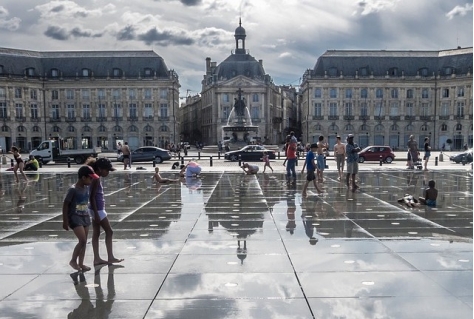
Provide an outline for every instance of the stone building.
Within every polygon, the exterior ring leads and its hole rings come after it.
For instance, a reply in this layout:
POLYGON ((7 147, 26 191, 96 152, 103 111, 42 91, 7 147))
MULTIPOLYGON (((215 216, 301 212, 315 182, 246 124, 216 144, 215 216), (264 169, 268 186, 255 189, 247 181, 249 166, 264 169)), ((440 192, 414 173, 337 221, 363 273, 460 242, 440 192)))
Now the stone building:
POLYGON ((453 149, 461 149, 466 143, 472 148, 473 116, 473 105, 472 76, 473 54, 472 48, 460 48, 452 50, 432 51, 353 51, 331 50, 325 52, 318 60, 314 68, 306 71, 300 88, 303 138, 310 142, 316 141, 320 135, 326 136, 332 148, 336 135, 344 136, 350 133, 355 134, 355 141, 362 146, 373 145, 388 145, 398 149, 406 149, 407 138, 413 134, 422 146, 425 137, 431 137, 432 148, 439 149, 444 145, 453 149))
MULTIPOLYGON (((236 45, 230 56, 220 63, 213 62, 210 57, 206 58, 206 72, 202 81, 201 101, 199 105, 200 123, 200 136, 206 145, 215 144, 230 137, 225 135, 223 128, 226 125, 240 91, 249 113, 253 127, 258 125, 258 130, 253 131, 247 139, 260 141, 267 144, 279 143, 284 139, 285 131, 290 128, 284 126, 288 124, 284 119, 288 118, 286 108, 281 107, 289 103, 284 100, 290 100, 296 102, 296 92, 293 88, 293 97, 290 93, 282 94, 283 89, 274 84, 272 78, 265 72, 262 59, 258 61, 250 55, 245 45, 246 37, 246 32, 239 22, 234 35, 236 45)), ((189 126, 182 125, 181 134, 185 136, 190 135, 189 126)), ((182 108, 196 107, 196 101, 192 100, 190 104, 186 103, 182 108)), ((286 92, 292 92, 287 87, 286 92)), ((196 133, 191 137, 196 139, 196 133)))
POLYGON ((0 144, 4 149, 16 144, 23 150, 30 150, 38 145, 44 139, 61 137, 66 141, 69 148, 88 148, 99 146, 105 149, 114 149, 118 141, 128 141, 132 149, 145 145, 154 145, 163 146, 167 143, 176 143, 179 139, 177 117, 180 85, 176 72, 168 69, 162 57, 152 51, 84 51, 42 52, 0 48, 0 144))

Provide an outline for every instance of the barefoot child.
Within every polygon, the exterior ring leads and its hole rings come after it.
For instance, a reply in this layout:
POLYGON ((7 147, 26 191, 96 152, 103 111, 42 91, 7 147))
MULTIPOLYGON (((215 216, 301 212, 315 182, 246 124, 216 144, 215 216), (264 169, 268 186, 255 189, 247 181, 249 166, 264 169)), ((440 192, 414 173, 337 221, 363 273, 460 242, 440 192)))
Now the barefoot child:
POLYGON ((307 188, 310 182, 312 182, 318 193, 322 193, 322 190, 318 187, 315 174, 316 167, 315 157, 315 153, 318 148, 318 144, 311 144, 310 151, 307 153, 305 162, 303 167, 301 173, 304 173, 305 167, 307 170, 307 177, 302 192, 302 196, 305 197, 307 196, 307 188))
POLYGON ((426 205, 430 207, 435 207, 438 194, 438 190, 435 187, 435 181, 431 179, 428 183, 429 188, 425 189, 424 192, 424 197, 419 197, 419 199, 420 203, 426 205))
POLYGON ((89 225, 90 227, 91 222, 87 207, 89 199, 89 186, 93 180, 99 179, 98 175, 94 173, 93 169, 89 166, 82 166, 78 171, 78 181, 70 187, 65 197, 62 210, 63 220, 63 229, 67 230, 72 229, 78 239, 78 243, 75 247, 69 265, 74 269, 80 271, 89 271, 91 268, 83 264, 86 247, 89 225))
POLYGON ((266 167, 269 167, 273 173, 273 168, 271 166, 269 156, 267 152, 263 152, 262 161, 263 159, 264 165, 263 173, 265 173, 266 167))
POLYGON ((152 178, 153 180, 159 183, 164 183, 179 182, 179 180, 178 179, 174 179, 162 178, 160 174, 159 173, 159 167, 155 167, 155 173, 152 178))
MULTIPOLYGON (((90 194, 89 213, 93 221, 93 227, 92 244, 94 255, 94 266, 105 264, 119 263, 124 259, 119 259, 114 256, 112 243, 113 231, 109 222, 105 208, 105 203, 103 187, 100 180, 100 177, 99 179, 93 180, 90 187, 90 194), (99 244, 100 230, 101 226, 105 232, 105 240, 108 259, 104 260, 100 257, 99 250, 99 244)), ((104 178, 108 176, 110 171, 114 171, 116 170, 109 159, 103 158, 96 159, 94 158, 89 158, 86 163, 92 167, 97 175, 104 178)))
POLYGON ((20 173, 27 182, 28 180, 28 179, 25 174, 23 170, 24 170, 24 165, 25 165, 20 153, 19 152, 19 148, 12 146, 11 149, 10 153, 12 153, 16 163, 15 164, 13 168, 14 173, 17 184, 19 181, 19 179, 17 174, 18 168, 20 171, 20 173))

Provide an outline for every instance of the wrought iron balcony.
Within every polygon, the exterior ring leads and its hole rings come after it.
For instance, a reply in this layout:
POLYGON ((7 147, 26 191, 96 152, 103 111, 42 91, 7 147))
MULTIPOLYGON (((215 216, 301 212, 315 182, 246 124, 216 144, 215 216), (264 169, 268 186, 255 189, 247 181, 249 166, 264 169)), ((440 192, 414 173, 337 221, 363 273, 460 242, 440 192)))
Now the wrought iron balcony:
POLYGON ((359 116, 359 119, 362 120, 369 120, 370 118, 370 116, 368 115, 363 115, 359 116))
POLYGON ((389 116, 389 119, 392 120, 398 120, 396 121, 400 120, 401 117, 399 116, 389 116))
POLYGON ((9 121, 12 119, 8 116, 2 116, 4 117, 0 117, 1 120, 4 121, 9 121))
POLYGON ((120 116, 116 116, 111 118, 115 121, 123 121, 123 117, 120 116))
POLYGON ((128 117, 127 120, 130 121, 137 121, 138 119, 138 117, 136 116, 130 116, 132 117, 128 117))
POLYGON ((96 117, 96 121, 99 122, 103 122, 107 121, 107 117, 96 117))
POLYGON ((329 115, 328 118, 330 120, 339 120, 339 116, 337 115, 329 115))
POLYGON ((374 116, 374 119, 377 120, 385 120, 385 116, 374 116))
POLYGON ((311 118, 314 120, 323 120, 324 118, 324 116, 320 115, 315 115, 311 118))
POLYGON ((455 119, 464 119, 465 118, 464 115, 457 115, 456 114, 455 119))
POLYGON ((41 117, 34 117, 30 119, 32 120, 30 121, 35 122, 40 122, 41 121, 41 117))
POLYGON ((450 116, 448 115, 440 115, 439 118, 441 120, 449 120, 450 118, 450 116))
POLYGON ((160 121, 168 121, 171 119, 168 117, 159 116, 158 119, 160 121))
POLYGON ((420 116, 420 120, 425 121, 430 121, 431 120, 431 116, 420 116))
POLYGON ((15 119, 17 122, 24 122, 26 121, 26 117, 22 116, 16 116, 15 119))
POLYGON ((144 116, 143 119, 145 121, 153 121, 154 120, 154 116, 150 115, 148 116, 144 116))
POLYGON ((414 120, 417 118, 413 115, 405 115, 405 120, 414 120))
POLYGON ((344 120, 354 120, 354 116, 352 115, 344 115, 344 120))
POLYGON ((93 119, 90 117, 82 117, 81 120, 81 122, 89 122, 93 119))
POLYGON ((59 117, 52 117, 54 118, 50 118, 50 122, 61 122, 61 118, 59 117))
MULTIPOLYGON (((282 123, 283 120, 282 117, 273 117, 273 122, 274 124, 278 124, 282 123)), ((253 118, 252 121, 254 121, 253 118)))
POLYGON ((68 122, 76 122, 76 117, 66 117, 65 121, 68 122))

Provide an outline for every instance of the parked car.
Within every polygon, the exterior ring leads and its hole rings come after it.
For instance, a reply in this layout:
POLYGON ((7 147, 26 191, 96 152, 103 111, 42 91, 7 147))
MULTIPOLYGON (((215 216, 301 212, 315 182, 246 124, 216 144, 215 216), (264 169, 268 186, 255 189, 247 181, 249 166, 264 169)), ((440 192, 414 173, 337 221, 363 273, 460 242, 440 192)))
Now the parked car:
POLYGON ((450 160, 456 163, 456 164, 461 163, 463 162, 463 158, 465 158, 467 164, 473 162, 473 149, 457 154, 453 156, 450 156, 450 160))
POLYGON ((269 150, 260 145, 248 145, 239 150, 226 152, 224 156, 225 160, 236 161, 239 159, 240 154, 242 161, 262 161, 263 152, 267 152, 270 159, 275 159, 275 151, 269 150))
POLYGON ((366 161, 380 161, 380 156, 382 156, 382 161, 386 163, 390 163, 395 159, 395 155, 392 150, 391 147, 387 146, 368 146, 359 152, 359 163, 362 163, 366 161))
MULTIPOLYGON (((171 159, 171 154, 166 150, 157 147, 148 146, 142 147, 136 149, 131 152, 131 159, 132 163, 135 162, 146 162, 150 161, 150 162, 154 161, 156 163, 161 163, 164 161, 171 159)), ((117 160, 123 163, 123 154, 120 154, 117 160)))

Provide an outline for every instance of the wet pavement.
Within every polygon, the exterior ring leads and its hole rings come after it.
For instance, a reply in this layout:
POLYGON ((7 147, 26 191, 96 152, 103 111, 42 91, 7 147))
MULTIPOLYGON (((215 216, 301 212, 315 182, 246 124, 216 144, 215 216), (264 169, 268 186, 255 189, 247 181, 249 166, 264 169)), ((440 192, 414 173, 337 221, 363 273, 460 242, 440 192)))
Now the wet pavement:
MULTIPOLYGON (((473 318, 473 255, 472 251, 473 201, 472 175, 463 170, 415 171, 393 170, 366 170, 359 175, 361 190, 353 193, 336 180, 336 172, 325 172, 324 195, 309 194, 307 198, 300 197, 304 180, 301 174, 296 186, 286 186, 283 172, 246 176, 241 173, 216 171, 204 173, 201 180, 189 179, 181 183, 158 186, 152 183, 150 171, 114 172, 103 180, 108 216, 114 230, 114 249, 116 257, 126 259, 120 266, 106 266, 81 274, 74 273, 68 264, 76 239, 72 232, 62 230, 62 201, 67 189, 77 179, 74 171, 29 175, 33 182, 16 184, 8 173, 0 173, 0 318, 354 318, 473 318), (435 179, 439 193, 437 208, 407 208, 396 201, 406 193, 420 197, 429 179, 435 179)), ((92 246, 87 244, 86 264, 92 264, 92 246)), ((106 258, 103 234, 100 249, 106 258)), ((172 177, 168 171, 162 177, 172 177)))

